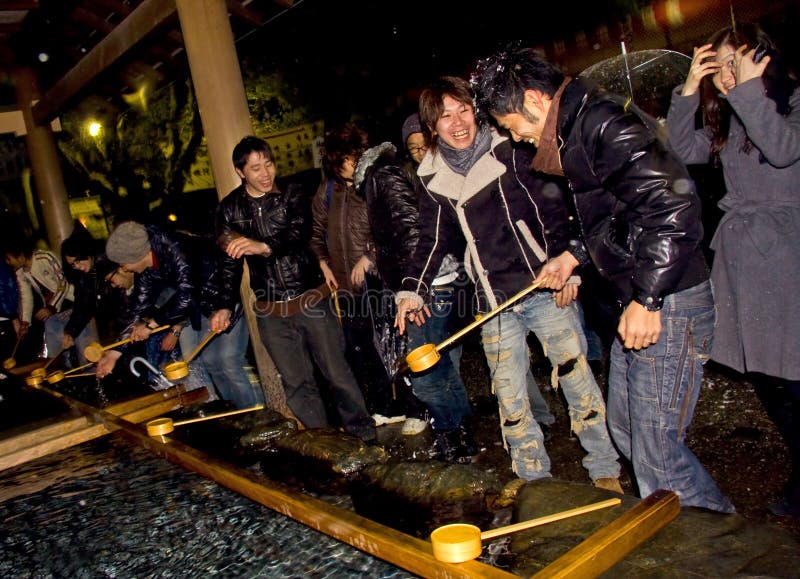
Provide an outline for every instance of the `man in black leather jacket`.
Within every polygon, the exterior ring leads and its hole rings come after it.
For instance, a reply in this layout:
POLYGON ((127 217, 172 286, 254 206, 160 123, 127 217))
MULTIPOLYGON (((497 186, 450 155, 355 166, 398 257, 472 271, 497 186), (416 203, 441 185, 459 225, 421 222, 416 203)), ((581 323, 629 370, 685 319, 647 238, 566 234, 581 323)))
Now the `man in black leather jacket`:
POLYGON ((734 508, 684 442, 701 386, 703 365, 709 355, 714 323, 714 303, 701 246, 703 235, 699 199, 685 166, 660 138, 655 121, 620 98, 565 76, 531 49, 509 48, 480 62, 472 78, 479 108, 491 114, 500 127, 508 130, 514 141, 535 144, 538 152, 531 165, 533 170, 565 176, 570 186, 585 247, 577 245, 550 262, 543 272, 565 281, 576 265, 593 262, 599 272, 614 283, 623 310, 617 329, 619 336, 612 347, 608 400, 608 425, 619 449, 632 463, 640 494, 646 495, 660 488, 676 491, 682 504, 733 513, 734 508))
POLYGON ((275 184, 276 170, 272 152, 266 141, 250 136, 242 139, 233 150, 233 164, 243 183, 221 201, 216 211, 216 230, 219 242, 226 254, 223 260, 225 287, 228 296, 238 291, 245 259, 248 265, 251 286, 256 296, 256 310, 261 338, 282 377, 288 406, 307 429, 329 426, 323 400, 314 377, 312 358, 332 388, 337 408, 343 426, 349 432, 367 441, 375 440, 375 425, 367 410, 363 396, 345 359, 343 334, 325 298, 327 293, 319 265, 309 248, 311 229, 310 208, 300 192, 292 188, 282 191, 275 184))

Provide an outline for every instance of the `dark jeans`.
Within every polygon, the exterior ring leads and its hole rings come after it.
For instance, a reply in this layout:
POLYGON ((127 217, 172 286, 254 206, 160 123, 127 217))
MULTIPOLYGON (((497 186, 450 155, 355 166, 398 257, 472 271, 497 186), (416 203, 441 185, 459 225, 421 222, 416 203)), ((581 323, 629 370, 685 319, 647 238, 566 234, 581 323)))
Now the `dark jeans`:
POLYGON ((373 310, 368 301, 368 296, 347 294, 339 291, 339 299, 342 316, 342 328, 345 339, 345 355, 365 399, 368 410, 371 414, 377 413, 387 416, 392 415, 392 385, 383 363, 374 343, 375 333, 375 325, 372 315, 373 310))
POLYGON ((329 426, 322 395, 314 378, 314 362, 331 387, 337 410, 343 426, 348 432, 368 441, 376 438, 374 422, 367 411, 364 399, 352 372, 345 359, 344 337, 341 328, 326 304, 320 304, 294 316, 282 318, 261 315, 258 319, 259 332, 266 349, 273 360, 282 378, 288 406, 306 428, 317 428, 329 426))
MULTIPOLYGON (((414 394, 426 405, 431 415, 432 429, 439 431, 450 430, 459 427, 464 419, 471 415, 469 400, 459 372, 459 368, 462 349, 461 345, 456 345, 443 351, 440 361, 431 368, 423 372, 414 374, 411 379, 414 394)), ((438 344, 451 335, 452 322, 457 313, 453 302, 454 294, 453 287, 433 288, 430 308, 432 316, 421 326, 407 324, 409 339, 409 351, 425 344, 438 344)))

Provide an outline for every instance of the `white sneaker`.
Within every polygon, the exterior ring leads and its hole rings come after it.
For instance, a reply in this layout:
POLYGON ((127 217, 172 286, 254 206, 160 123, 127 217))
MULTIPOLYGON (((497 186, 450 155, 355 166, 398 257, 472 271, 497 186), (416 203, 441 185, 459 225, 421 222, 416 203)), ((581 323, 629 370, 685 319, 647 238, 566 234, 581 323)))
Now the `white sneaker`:
POLYGON ((405 415, 394 416, 388 417, 377 413, 372 415, 372 419, 374 420, 376 426, 381 426, 405 421, 406 419, 405 415))
POLYGON ((416 435, 421 433, 425 430, 427 426, 427 422, 421 419, 417 418, 410 417, 405 420, 401 430, 401 434, 411 436, 416 435))

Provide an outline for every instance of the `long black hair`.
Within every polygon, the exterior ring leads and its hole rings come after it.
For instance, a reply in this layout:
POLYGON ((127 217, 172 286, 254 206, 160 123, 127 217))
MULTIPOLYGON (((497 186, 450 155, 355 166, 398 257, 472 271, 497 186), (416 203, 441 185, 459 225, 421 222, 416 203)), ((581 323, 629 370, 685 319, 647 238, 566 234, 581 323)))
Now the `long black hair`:
MULTIPOLYGON (((762 76, 767 97, 774 101, 778 113, 786 117, 791 111, 790 98, 799 83, 786 65, 778 48, 762 28, 757 23, 745 23, 719 30, 708 41, 712 46, 712 51, 726 45, 732 45, 735 49, 746 43, 749 50, 760 46, 771 58, 762 76)), ((716 164, 719 160, 719 154, 727 142, 733 110, 727 100, 720 95, 718 89, 714 86, 711 76, 707 76, 702 79, 700 86, 700 94, 704 126, 711 140, 711 157, 716 164)), ((747 138, 741 145, 741 150, 746 153, 752 149, 753 145, 747 138)))

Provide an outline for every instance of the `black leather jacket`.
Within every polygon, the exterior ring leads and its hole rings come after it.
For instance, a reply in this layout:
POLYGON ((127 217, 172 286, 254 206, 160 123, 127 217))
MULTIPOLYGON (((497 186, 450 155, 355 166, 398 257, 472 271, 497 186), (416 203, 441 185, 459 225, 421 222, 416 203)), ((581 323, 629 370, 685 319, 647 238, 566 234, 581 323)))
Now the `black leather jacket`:
POLYGON ((168 306, 158 311, 157 324, 187 324, 196 305, 195 300, 196 283, 189 260, 182 245, 178 242, 177 237, 149 224, 146 228, 154 260, 154 266, 135 276, 134 288, 130 300, 130 314, 133 321, 154 317, 159 296, 168 288, 174 289, 174 294, 168 306))
MULTIPOLYGON (((283 301, 297 297, 308 290, 322 285, 323 278, 318 262, 310 250, 311 224, 310 205, 298 186, 289 185, 285 191, 267 194, 260 198, 252 198, 241 185, 219 202, 216 214, 216 232, 221 247, 225 247, 234 237, 243 236, 264 242, 273 250, 269 257, 250 255, 246 256, 250 277, 250 284, 258 300, 283 301)), ((237 298, 243 267, 243 260, 230 258, 226 253, 223 257, 222 286, 223 302, 230 303, 237 298)))
MULTIPOLYGON (((701 247, 703 236, 700 201, 694 184, 685 166, 659 136, 659 128, 655 120, 626 106, 623 99, 588 86, 579 80, 573 80, 564 90, 559 104, 558 133, 562 166, 574 196, 576 209, 586 248, 597 269, 614 283, 622 305, 633 299, 649 309, 659 309, 666 295, 695 286, 708 278, 708 271, 701 247)), ((589 260, 586 254, 576 250, 575 255, 583 264, 589 260)))
POLYGON ((410 179, 407 170, 397 158, 395 150, 391 148, 381 152, 367 168, 362 181, 356 184, 361 187, 367 202, 368 214, 372 235, 376 248, 376 263, 379 274, 388 288, 394 291, 399 290, 406 271, 409 265, 419 238, 418 215, 418 196, 410 179))
POLYGON ((419 199, 419 241, 399 297, 408 291, 421 295, 425 294, 446 254, 465 255, 465 268, 478 289, 479 311, 488 311, 529 285, 546 258, 557 256, 570 246, 570 222, 558 180, 544 180, 524 169, 530 165, 532 154, 530 148, 512 147, 511 141, 493 132, 491 150, 481 157, 463 178, 450 169, 439 152, 427 154, 417 171, 424 189, 419 199))

